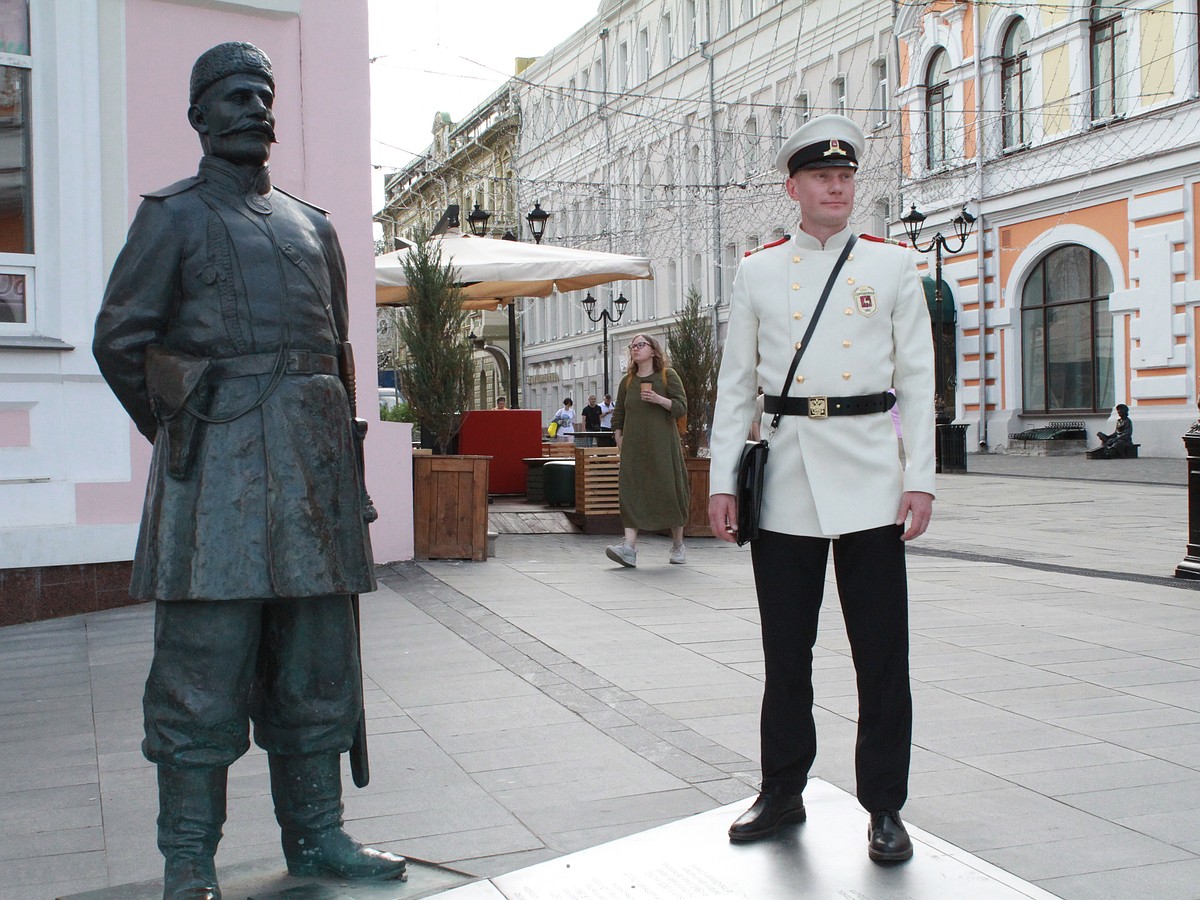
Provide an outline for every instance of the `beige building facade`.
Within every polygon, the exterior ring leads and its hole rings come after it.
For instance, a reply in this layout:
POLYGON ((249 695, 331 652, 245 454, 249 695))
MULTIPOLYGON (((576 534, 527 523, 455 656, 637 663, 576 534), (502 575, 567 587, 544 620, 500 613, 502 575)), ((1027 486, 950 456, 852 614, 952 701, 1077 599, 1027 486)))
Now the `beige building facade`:
POLYGON ((957 383, 956 421, 970 425, 970 445, 1005 449, 1009 434, 1052 421, 1084 421, 1089 433, 1105 429, 1115 403, 1128 404, 1142 456, 1182 456, 1180 436, 1195 420, 1199 381, 1195 337, 1200 324, 1196 208, 1200 195, 1200 116, 1196 0, 1143 3, 1088 0, 1047 6, 1007 2, 945 2, 901 6, 896 28, 900 53, 903 195, 929 216, 925 232, 941 231, 964 204, 978 219, 965 251, 947 258, 944 277, 958 309, 957 344, 948 370, 957 383))

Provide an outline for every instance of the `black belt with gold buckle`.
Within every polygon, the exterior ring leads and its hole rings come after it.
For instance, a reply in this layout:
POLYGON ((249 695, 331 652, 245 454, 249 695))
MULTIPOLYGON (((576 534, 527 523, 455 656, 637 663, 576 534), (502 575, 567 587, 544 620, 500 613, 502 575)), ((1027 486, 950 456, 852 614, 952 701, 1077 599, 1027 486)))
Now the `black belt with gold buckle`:
POLYGON ((890 392, 882 392, 878 394, 834 397, 822 396, 781 398, 773 395, 766 395, 764 402, 765 413, 807 417, 814 419, 823 419, 827 417, 870 414, 889 411, 895 404, 897 398, 890 392))

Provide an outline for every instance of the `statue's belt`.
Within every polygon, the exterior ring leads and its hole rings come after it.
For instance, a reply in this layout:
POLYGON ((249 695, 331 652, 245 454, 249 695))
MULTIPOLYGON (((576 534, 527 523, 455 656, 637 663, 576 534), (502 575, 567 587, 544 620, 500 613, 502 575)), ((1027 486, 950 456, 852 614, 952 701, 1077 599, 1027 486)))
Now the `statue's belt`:
POLYGON ((857 396, 843 396, 789 397, 782 400, 779 396, 767 395, 764 401, 765 413, 807 417, 817 419, 837 416, 870 414, 888 411, 895 405, 896 399, 889 391, 876 394, 857 396))
MULTIPOLYGON (((252 376, 276 374, 280 363, 280 355, 278 350, 229 358, 212 358, 209 370, 209 378, 225 379, 252 376)), ((338 375, 339 369, 336 356, 306 350, 290 349, 284 355, 286 360, 284 374, 311 374, 338 375)))

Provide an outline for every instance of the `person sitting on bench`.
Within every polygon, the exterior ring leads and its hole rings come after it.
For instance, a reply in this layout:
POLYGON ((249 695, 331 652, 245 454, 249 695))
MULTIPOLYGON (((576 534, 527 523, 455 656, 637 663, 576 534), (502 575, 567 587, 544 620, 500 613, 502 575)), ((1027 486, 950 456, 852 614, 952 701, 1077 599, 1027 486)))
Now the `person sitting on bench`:
POLYGON ((1111 434, 1097 432, 1105 458, 1130 458, 1133 454, 1133 426, 1128 414, 1128 407, 1124 404, 1118 404, 1115 408, 1118 417, 1115 432, 1111 434))

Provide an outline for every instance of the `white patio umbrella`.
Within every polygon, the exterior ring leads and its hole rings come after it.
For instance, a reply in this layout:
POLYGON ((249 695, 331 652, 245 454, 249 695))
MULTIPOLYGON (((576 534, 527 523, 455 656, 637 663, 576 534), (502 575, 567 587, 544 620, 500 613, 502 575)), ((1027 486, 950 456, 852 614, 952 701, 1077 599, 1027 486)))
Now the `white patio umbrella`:
MULTIPOLYGON (((469 309, 494 309, 519 297, 546 297, 554 291, 573 291, 621 280, 653 279, 650 258, 472 236, 452 230, 435 238, 441 246, 443 264, 451 265, 458 271, 464 295, 463 307, 469 309)), ((376 306, 402 306, 406 304, 408 290, 403 271, 403 259, 408 250, 398 250, 376 258, 376 306)))

